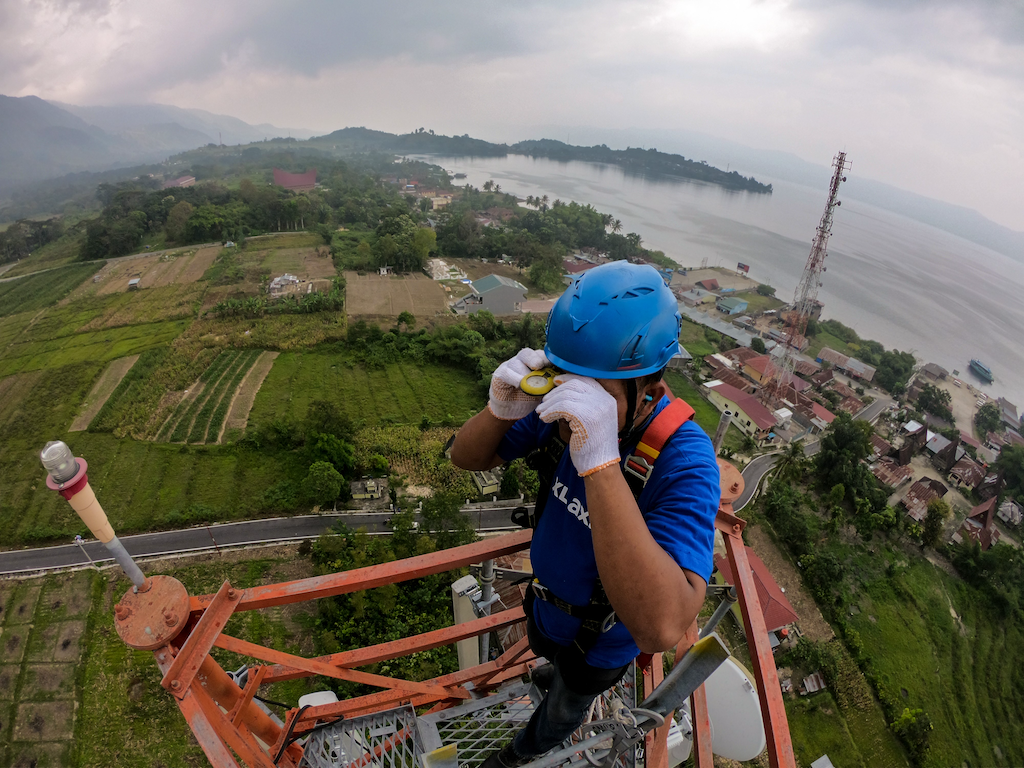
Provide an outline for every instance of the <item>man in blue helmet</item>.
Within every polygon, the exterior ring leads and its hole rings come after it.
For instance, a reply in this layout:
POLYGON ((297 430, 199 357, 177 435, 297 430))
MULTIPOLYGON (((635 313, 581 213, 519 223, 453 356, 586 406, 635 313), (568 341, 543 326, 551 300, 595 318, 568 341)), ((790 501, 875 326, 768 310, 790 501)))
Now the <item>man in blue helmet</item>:
POLYGON ((548 692, 526 727, 483 764, 488 768, 512 768, 558 746, 581 724, 594 698, 616 683, 638 652, 653 653, 673 647, 698 615, 712 568, 714 522, 720 495, 718 468, 709 438, 690 418, 693 410, 680 401, 671 407, 662 375, 669 360, 677 353, 680 318, 675 299, 653 267, 614 262, 589 270, 574 280, 549 313, 545 350, 524 349, 493 372, 488 407, 464 424, 452 446, 452 461, 465 469, 485 470, 520 457, 553 456, 547 486, 540 488, 531 554, 536 580, 527 594, 527 629, 532 650, 553 663, 540 681, 548 692), (669 436, 646 454, 652 461, 638 474, 635 452, 647 429, 660 432, 672 417, 664 411, 687 413, 670 426, 669 436), (561 371, 547 395, 531 396, 520 388, 529 372, 553 365, 561 371), (569 447, 551 452, 551 445, 569 447))

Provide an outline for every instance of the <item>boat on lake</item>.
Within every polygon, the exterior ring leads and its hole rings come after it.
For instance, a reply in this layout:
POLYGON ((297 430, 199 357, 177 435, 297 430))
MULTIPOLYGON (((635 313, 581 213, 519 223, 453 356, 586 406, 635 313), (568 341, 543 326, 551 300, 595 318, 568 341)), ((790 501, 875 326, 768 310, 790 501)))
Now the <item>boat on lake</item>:
POLYGON ((989 383, 993 382, 994 378, 990 368, 979 360, 977 359, 970 359, 970 370, 980 378, 989 383))

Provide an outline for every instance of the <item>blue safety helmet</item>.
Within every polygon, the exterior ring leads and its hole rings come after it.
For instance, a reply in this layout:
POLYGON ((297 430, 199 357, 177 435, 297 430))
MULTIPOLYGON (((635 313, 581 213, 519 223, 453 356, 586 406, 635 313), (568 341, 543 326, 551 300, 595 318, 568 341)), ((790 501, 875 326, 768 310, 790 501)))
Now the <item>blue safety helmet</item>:
POLYGON ((547 321, 545 354, 554 365, 567 372, 595 378, 633 379, 660 371, 679 350, 678 340, 681 326, 681 318, 676 300, 658 272, 651 266, 615 261, 591 269, 576 277, 552 308, 547 321))

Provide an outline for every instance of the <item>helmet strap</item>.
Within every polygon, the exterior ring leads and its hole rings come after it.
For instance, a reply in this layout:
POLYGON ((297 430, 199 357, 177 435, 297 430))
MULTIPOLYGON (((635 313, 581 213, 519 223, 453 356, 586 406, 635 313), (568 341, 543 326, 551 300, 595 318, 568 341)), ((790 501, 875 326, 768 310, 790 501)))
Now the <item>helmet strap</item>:
POLYGON ((623 427, 618 434, 620 441, 626 441, 632 435, 636 413, 636 404, 638 393, 636 379, 627 379, 626 383, 627 397, 626 395, 627 404, 626 419, 623 427))

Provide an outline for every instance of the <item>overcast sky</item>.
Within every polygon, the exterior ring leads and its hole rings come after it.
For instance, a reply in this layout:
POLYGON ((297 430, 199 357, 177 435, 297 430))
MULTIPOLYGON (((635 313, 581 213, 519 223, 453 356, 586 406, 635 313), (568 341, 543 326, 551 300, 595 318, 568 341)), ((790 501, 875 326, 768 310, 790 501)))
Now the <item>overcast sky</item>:
POLYGON ((390 2, 227 0, 200 3, 193 0, 0 0, 0 94, 31 95, 82 105, 157 102, 233 115, 246 121, 325 132, 351 124, 402 132, 420 127, 496 140, 535 138, 529 126, 558 124, 602 127, 696 130, 756 147, 784 150, 825 166, 840 147, 849 151, 856 174, 978 210, 1001 224, 1024 232, 1024 6, 1021 1, 859 0, 680 0, 669 2, 423 0, 390 2))

